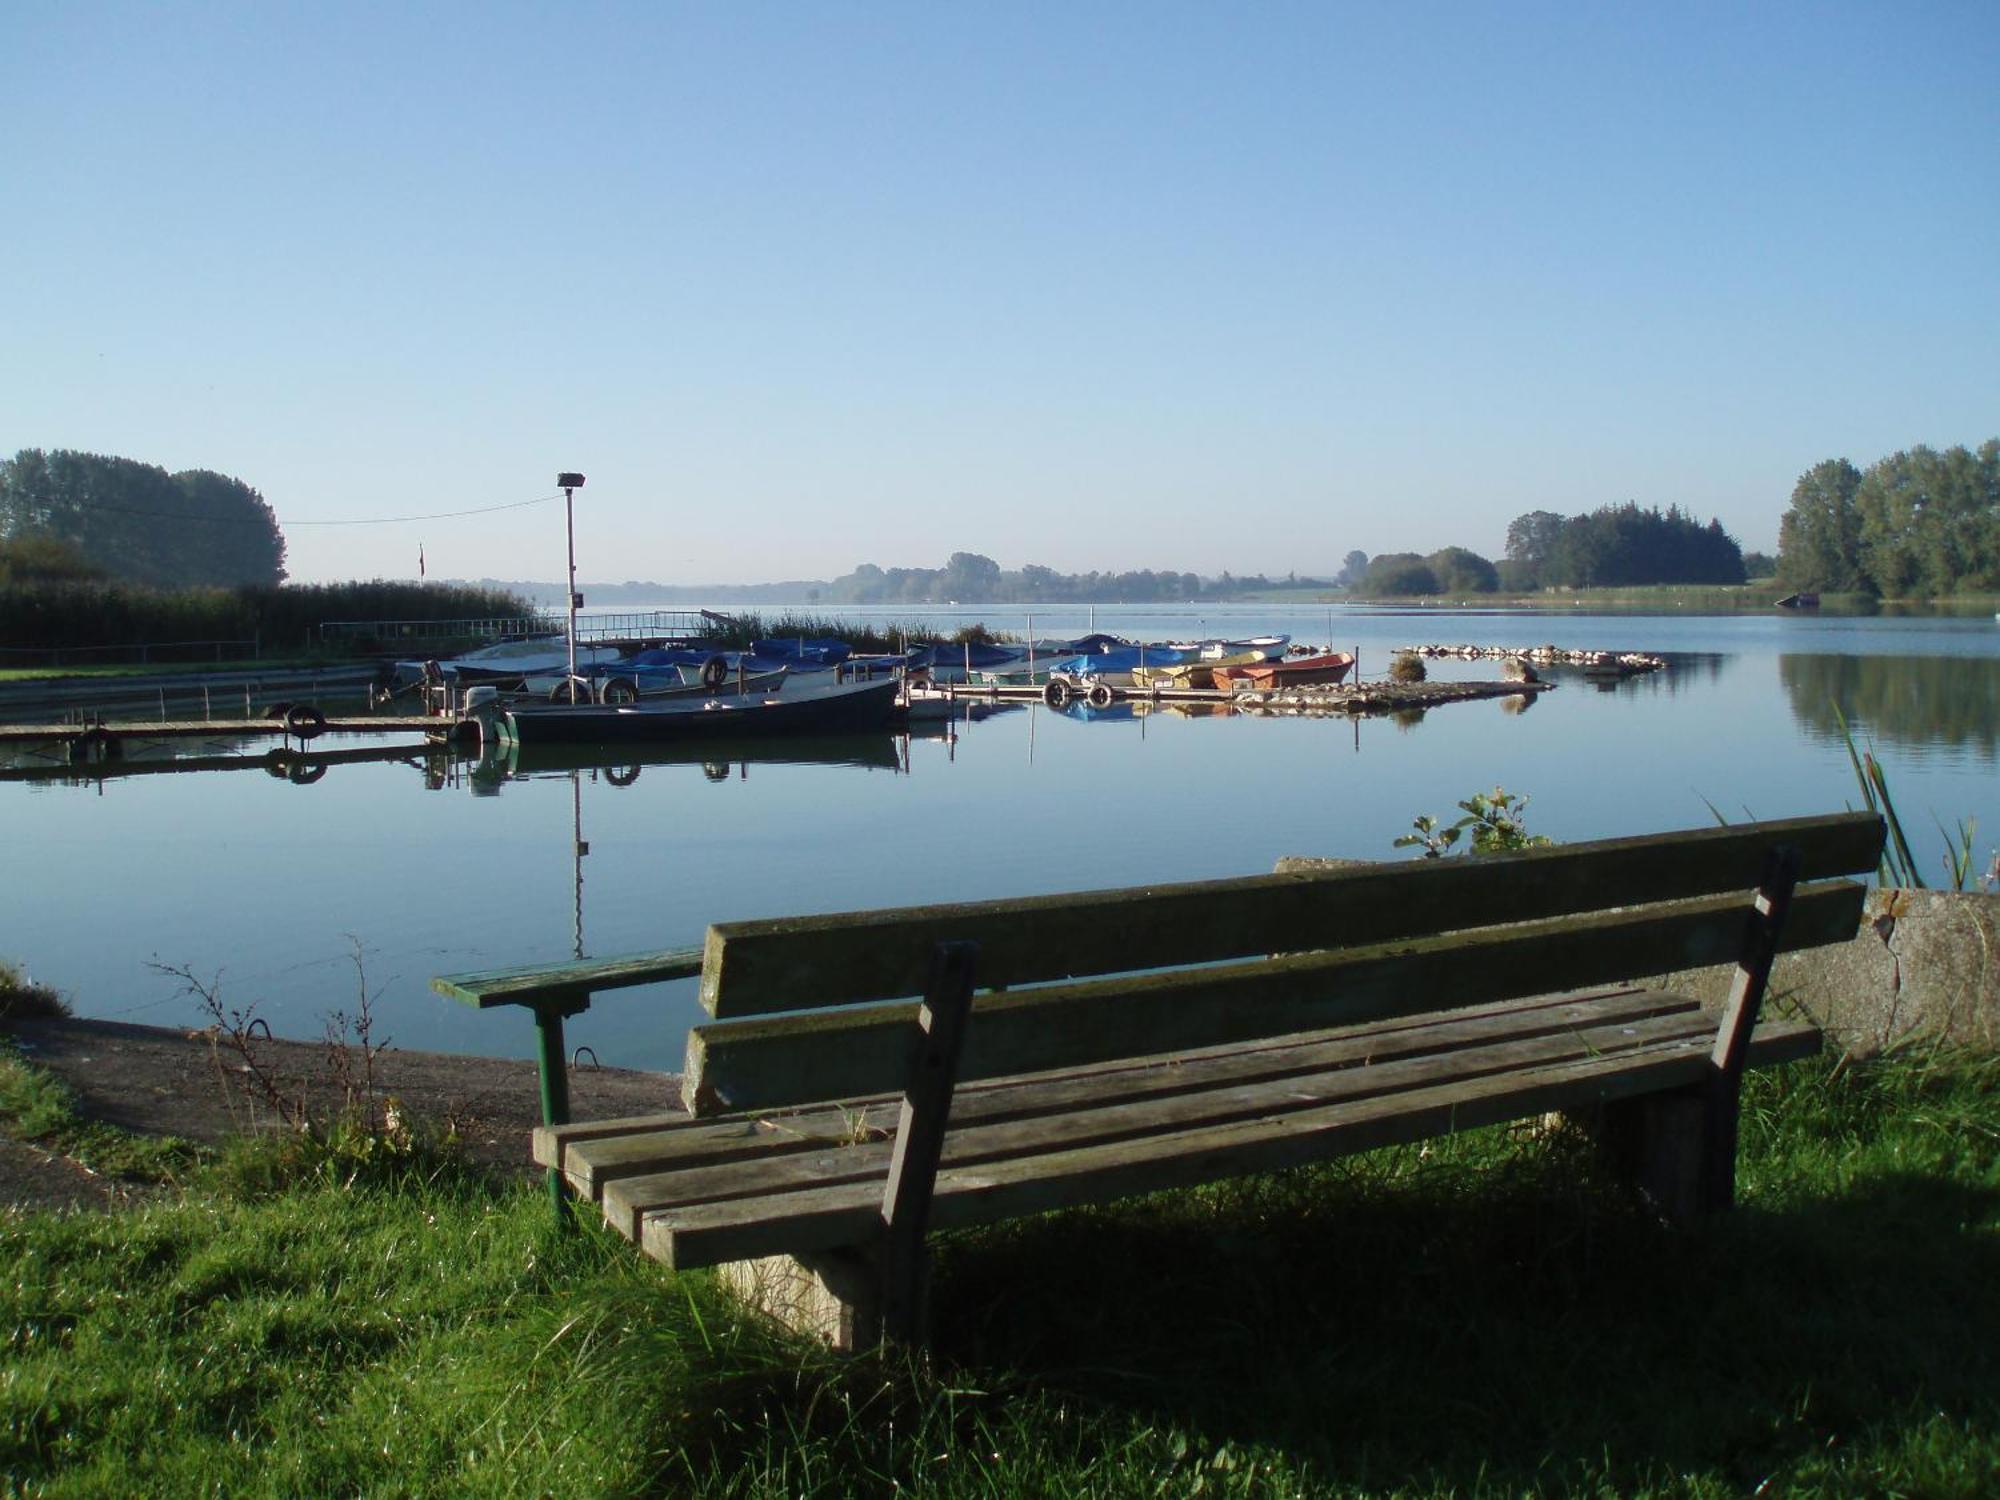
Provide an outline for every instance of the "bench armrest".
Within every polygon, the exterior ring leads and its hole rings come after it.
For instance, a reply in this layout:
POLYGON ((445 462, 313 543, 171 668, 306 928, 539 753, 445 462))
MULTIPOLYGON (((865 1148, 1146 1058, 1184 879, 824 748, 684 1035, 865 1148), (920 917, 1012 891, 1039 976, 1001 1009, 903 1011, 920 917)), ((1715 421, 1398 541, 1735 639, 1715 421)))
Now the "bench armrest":
POLYGON ((585 1009, 595 992, 699 976, 703 965, 703 950, 697 947, 654 951, 607 960, 584 960, 556 965, 534 965, 433 977, 431 987, 442 996, 482 1009, 509 1004, 554 1008, 569 1015, 585 1009))

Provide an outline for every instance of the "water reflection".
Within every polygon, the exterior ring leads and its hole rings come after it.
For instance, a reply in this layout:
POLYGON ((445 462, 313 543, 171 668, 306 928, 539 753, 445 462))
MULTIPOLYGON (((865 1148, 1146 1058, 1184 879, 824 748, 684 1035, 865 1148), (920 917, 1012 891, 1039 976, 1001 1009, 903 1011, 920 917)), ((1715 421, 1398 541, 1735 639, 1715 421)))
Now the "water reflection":
POLYGON ((1807 734, 1820 741, 1839 740, 1841 731, 1835 705, 1857 731, 1922 756, 1941 747, 1969 751, 1990 762, 2000 747, 2000 721, 1996 721, 1994 705, 2000 702, 2000 658, 1963 656, 1869 656, 1785 654, 1779 657, 1778 668, 1794 720, 1807 734))
POLYGON ((11 747, 0 767, 0 780, 100 787, 109 780, 203 772, 260 771, 295 785, 316 785, 336 766, 389 762, 402 762, 422 771, 428 785, 443 786, 459 753, 447 745, 380 745, 340 748, 306 748, 287 745, 256 749, 257 742, 242 739, 208 742, 189 754, 184 743, 133 738, 104 745, 39 742, 11 747))
MULTIPOLYGON (((508 781, 585 771, 597 773, 612 787, 631 787, 648 769, 665 768, 671 773, 694 766, 710 782, 747 779, 753 765, 808 765, 845 766, 896 773, 908 771, 907 736, 883 732, 871 734, 702 741, 698 743, 607 747, 583 745, 486 746, 468 772, 467 781, 474 795, 497 796, 508 781)), ((949 725, 939 726, 937 738, 949 738, 949 725)))

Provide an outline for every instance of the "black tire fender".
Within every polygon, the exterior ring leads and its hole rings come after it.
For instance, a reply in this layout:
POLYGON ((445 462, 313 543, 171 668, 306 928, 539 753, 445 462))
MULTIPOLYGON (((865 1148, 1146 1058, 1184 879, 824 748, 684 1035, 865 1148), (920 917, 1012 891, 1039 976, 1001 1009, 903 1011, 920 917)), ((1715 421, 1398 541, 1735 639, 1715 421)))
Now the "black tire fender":
POLYGON ((1045 685, 1043 696, 1044 701, 1050 708, 1061 709, 1067 706, 1073 695, 1071 686, 1065 679, 1052 677, 1045 685))
POLYGON ((324 732, 327 722, 325 713, 310 704, 294 704, 289 707, 285 715, 285 724, 288 732, 302 740, 308 740, 324 732))
POLYGON ((1109 707, 1114 699, 1113 689, 1107 684, 1099 682, 1092 685, 1088 691, 1087 700, 1092 707, 1101 708, 1109 707))

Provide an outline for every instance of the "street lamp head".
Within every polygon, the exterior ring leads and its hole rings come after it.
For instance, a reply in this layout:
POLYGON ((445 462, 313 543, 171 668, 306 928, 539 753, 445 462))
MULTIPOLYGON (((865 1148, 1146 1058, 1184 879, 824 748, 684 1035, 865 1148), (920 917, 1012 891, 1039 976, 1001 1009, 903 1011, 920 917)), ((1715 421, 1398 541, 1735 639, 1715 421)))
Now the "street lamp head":
POLYGON ((582 473, 568 472, 563 472, 558 474, 556 482, 559 488, 566 490, 583 487, 585 483, 585 477, 582 473))

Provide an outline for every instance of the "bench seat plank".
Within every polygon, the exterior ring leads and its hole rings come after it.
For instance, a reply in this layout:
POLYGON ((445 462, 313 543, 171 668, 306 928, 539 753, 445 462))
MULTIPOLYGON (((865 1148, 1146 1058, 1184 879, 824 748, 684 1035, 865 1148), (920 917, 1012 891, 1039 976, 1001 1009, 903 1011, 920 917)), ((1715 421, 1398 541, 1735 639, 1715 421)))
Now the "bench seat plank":
MULTIPOLYGON (((1735 959, 1743 938, 1746 902, 1740 893, 1669 904, 1463 931, 1401 942, 981 995, 960 1060, 962 1079, 986 1079, 1132 1055, 1176 1051, 1436 1009, 1447 995, 1483 1000, 1531 996, 1620 975, 1666 973, 1735 959)), ((682 1100, 692 1114, 708 1115, 888 1092, 910 1073, 916 1041, 913 1005, 893 1004, 697 1026, 690 1034, 682 1100)), ((1798 889, 1781 939, 1785 951, 1847 939, 1858 927, 1865 891, 1853 882, 1835 881, 1798 889)))
MULTIPOLYGON (((1434 1016, 1301 1034, 1247 1046, 1235 1045, 981 1083, 960 1090, 952 1117, 958 1127, 1086 1106, 1109 1097, 1127 1100, 1383 1062, 1484 1043, 1632 1022, 1664 1014, 1696 1012, 1692 1000, 1658 991, 1624 988, 1581 995, 1551 996, 1533 1004, 1502 1003, 1434 1016)), ((594 1198, 608 1180, 661 1170, 664 1161, 691 1168, 758 1156, 886 1138, 897 1122, 897 1100, 880 1097, 792 1111, 697 1120, 681 1113, 540 1129, 535 1134, 535 1160, 563 1171, 580 1193, 594 1198)))
MULTIPOLYGON (((1643 1071, 1654 1054, 1701 1058, 1712 1035, 1712 1019, 1691 1004, 1675 1011, 1639 1017, 1612 1011, 1603 1025, 1509 1036, 1502 1032, 1444 1051, 1416 1048, 1407 1055, 1357 1066, 1354 1058, 1303 1074, 1283 1066, 1284 1049, 1272 1049, 1279 1065, 1248 1077, 1232 1058, 1214 1058, 1206 1064, 1162 1058, 1147 1070, 1124 1070, 1124 1087, 1095 1087, 1078 1077, 1071 1098, 1026 1112, 1005 1107, 1007 1093, 1033 1097, 1034 1080, 995 1093, 1001 1104, 982 1119, 958 1117, 945 1145, 945 1166, 956 1169, 1011 1159, 1029 1160, 1149 1134, 1192 1137, 1254 1117, 1274 1118, 1323 1108, 1334 1102, 1391 1108, 1397 1096, 1481 1078, 1529 1073, 1568 1062, 1621 1062, 1643 1071), (1167 1084, 1153 1091, 1129 1085, 1149 1077, 1167 1084)), ((808 1203, 811 1194, 830 1184, 860 1183, 878 1195, 890 1150, 883 1136, 857 1142, 848 1134, 804 1146, 766 1136, 764 1147, 726 1159, 707 1152, 679 1155, 673 1131, 630 1136, 634 1150, 595 1181, 608 1222, 630 1237, 639 1238, 642 1218, 662 1208, 714 1202, 737 1204, 741 1214, 785 1218, 784 1203, 808 1203), (770 1201, 762 1206, 739 1201, 760 1196, 770 1201)), ((1795 1059, 1818 1049, 1818 1032, 1810 1026, 1774 1022, 1759 1028, 1751 1057, 1759 1065, 1795 1059)), ((1617 997, 1629 1011, 1631 995, 1617 997)))
MULTIPOLYGON (((1712 1023, 1700 1012, 1685 1013, 1559 1034, 1506 1039, 1446 1052, 1244 1082, 1222 1077, 1207 1087, 1142 1097, 1106 1090, 1073 1107, 989 1123, 956 1122, 943 1157, 946 1165, 960 1167, 1017 1159, 1158 1134, 1202 1131, 1252 1118, 1278 1116, 1343 1100, 1358 1101, 1464 1080, 1552 1065, 1563 1061, 1621 1055, 1675 1047, 1702 1049, 1712 1041, 1712 1023)), ((725 1165, 684 1170, 678 1163, 664 1173, 612 1179, 603 1185, 602 1200, 607 1221, 634 1239, 644 1214, 742 1198, 769 1199, 844 1182, 881 1181, 890 1147, 876 1140, 725 1165)), ((1164 1064, 1161 1071, 1187 1071, 1164 1064)))
MULTIPOLYGON (((1250 1172, 1278 1170, 1535 1115, 1699 1085, 1709 1077, 1707 1047, 1697 1039, 1684 1039, 1631 1053, 1573 1058, 1541 1067, 1450 1081, 1384 1096, 1340 1100, 1239 1121, 960 1166, 947 1162, 936 1183, 932 1222, 935 1228, 959 1228, 1053 1209, 1105 1202, 1137 1193, 1195 1186, 1250 1172)), ((645 1251, 677 1269, 867 1243, 879 1224, 880 1181, 869 1180, 756 1199, 704 1203, 676 1211, 645 1213, 636 1226, 645 1251)), ((1817 1047, 1817 1030, 1794 1022, 1759 1028, 1749 1050, 1752 1065, 1794 1058, 1817 1047)))

